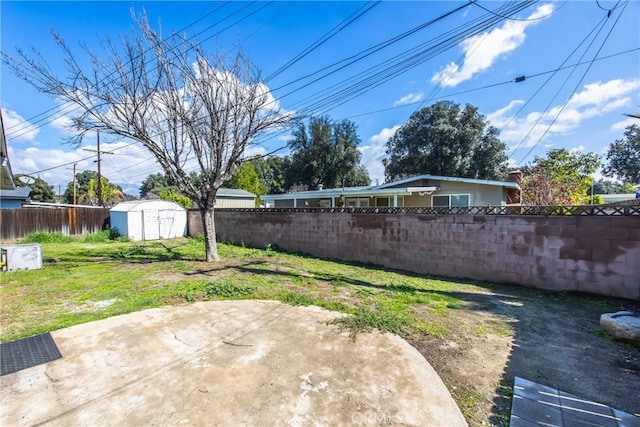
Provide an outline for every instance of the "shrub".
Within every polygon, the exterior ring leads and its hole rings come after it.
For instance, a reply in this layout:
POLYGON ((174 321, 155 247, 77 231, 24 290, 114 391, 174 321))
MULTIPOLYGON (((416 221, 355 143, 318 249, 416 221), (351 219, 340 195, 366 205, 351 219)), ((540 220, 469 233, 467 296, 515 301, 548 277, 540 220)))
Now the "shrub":
POLYGON ((36 232, 29 234, 19 241, 22 243, 67 243, 71 242, 75 239, 70 236, 62 234, 61 232, 36 232))

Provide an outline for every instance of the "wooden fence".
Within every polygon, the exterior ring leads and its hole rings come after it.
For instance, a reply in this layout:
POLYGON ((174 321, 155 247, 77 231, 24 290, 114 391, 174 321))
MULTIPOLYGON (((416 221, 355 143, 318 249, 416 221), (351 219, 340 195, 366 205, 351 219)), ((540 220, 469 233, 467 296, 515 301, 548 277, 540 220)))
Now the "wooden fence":
POLYGON ((107 228, 109 219, 109 209, 105 208, 33 208, 11 209, 0 209, 0 242, 13 242, 33 232, 58 232, 68 235, 79 235, 90 234, 107 228))

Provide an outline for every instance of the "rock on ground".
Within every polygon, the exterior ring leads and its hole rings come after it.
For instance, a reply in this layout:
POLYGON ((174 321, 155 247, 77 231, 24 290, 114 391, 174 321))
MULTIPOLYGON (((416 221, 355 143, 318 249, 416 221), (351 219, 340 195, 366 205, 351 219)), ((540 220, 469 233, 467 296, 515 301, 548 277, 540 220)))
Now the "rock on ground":
POLYGON ((640 316, 632 312, 626 311, 621 311, 614 313, 606 313, 601 315, 600 322, 601 327, 616 339, 631 342, 640 345, 640 316))

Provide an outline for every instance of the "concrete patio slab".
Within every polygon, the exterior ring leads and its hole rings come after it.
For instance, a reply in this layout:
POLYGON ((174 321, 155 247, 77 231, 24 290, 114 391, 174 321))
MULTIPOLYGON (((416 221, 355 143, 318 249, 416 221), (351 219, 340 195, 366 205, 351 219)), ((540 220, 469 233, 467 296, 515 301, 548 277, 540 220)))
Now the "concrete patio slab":
POLYGON ((201 303, 147 310, 63 329, 51 333, 63 357, 57 360, 0 377, 0 425, 51 425, 55 426, 138 425, 262 425, 317 426, 364 425, 463 426, 466 422, 438 375, 420 354, 404 340, 391 334, 373 333, 359 334, 355 341, 326 321, 341 315, 314 307, 294 307, 271 301, 227 301, 201 303))

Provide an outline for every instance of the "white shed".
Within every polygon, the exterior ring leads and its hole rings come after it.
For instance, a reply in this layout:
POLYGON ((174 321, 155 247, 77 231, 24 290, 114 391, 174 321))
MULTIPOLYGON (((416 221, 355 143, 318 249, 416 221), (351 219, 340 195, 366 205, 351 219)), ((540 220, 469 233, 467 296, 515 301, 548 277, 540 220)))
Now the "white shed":
POLYGON ((116 229, 122 235, 126 235, 133 241, 165 239, 186 236, 187 226, 187 211, 176 203, 160 200, 141 200, 122 202, 110 209, 110 219, 111 227, 116 229))

